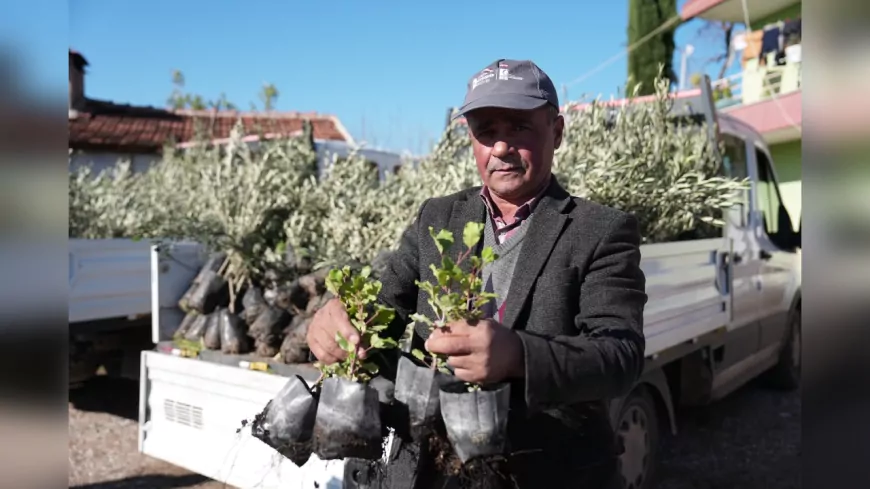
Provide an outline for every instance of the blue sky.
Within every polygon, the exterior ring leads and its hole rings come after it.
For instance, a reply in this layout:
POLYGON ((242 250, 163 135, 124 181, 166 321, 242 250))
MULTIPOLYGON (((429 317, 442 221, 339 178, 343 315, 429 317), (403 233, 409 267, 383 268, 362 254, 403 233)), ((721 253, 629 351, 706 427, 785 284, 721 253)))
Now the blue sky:
MULTIPOLYGON (((147 2, 96 0, 78 0, 69 4, 68 46, 83 53, 90 63, 85 90, 90 97, 137 104, 163 106, 172 89, 171 71, 178 68, 185 74, 187 91, 216 99, 222 92, 242 109, 247 109, 265 81, 275 84, 280 93, 275 109, 324 112, 337 115, 355 137, 377 147, 421 153, 440 135, 448 106, 461 104, 468 76, 497 58, 534 59, 559 86, 577 79, 625 48, 628 0, 571 2, 510 0, 417 2, 381 1, 253 1, 151 0, 147 2)), ((588 94, 616 94, 624 82, 627 61, 623 58, 567 90, 570 100, 588 94)), ((697 46, 688 73, 701 69, 701 62, 720 48, 711 37, 698 37, 698 22, 690 22, 677 30, 678 47, 690 42, 697 46)))

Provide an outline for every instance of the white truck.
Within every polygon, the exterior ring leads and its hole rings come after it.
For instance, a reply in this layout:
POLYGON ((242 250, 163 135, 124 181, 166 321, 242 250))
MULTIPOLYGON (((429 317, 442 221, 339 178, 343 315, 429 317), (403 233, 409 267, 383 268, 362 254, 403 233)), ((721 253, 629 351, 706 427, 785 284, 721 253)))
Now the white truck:
POLYGON ((104 239, 100 240, 70 239, 68 245, 69 311, 69 381, 71 385, 79 384, 94 376, 99 368, 103 367, 107 374, 137 379, 139 355, 143 348, 150 348, 151 298, 151 284, 150 243, 123 239, 104 239))
MULTIPOLYGON (((707 83, 698 96, 678 99, 702 117, 719 125, 710 134, 724 142, 724 164, 731 175, 750 178, 751 186, 743 203, 729 212, 721 238, 642 245, 642 267, 646 275, 649 300, 644 316, 646 368, 642 378, 625 398, 612 400, 612 420, 622 445, 621 471, 630 489, 652 488, 660 432, 668 430, 676 434, 675 406, 704 404, 721 398, 762 373, 783 387, 796 388, 800 378, 801 298, 800 232, 794 232, 779 193, 770 155, 760 134, 747 125, 726 115, 715 116, 707 83)), ((240 428, 241 421, 253 419, 294 373, 313 380, 318 375, 310 365, 285 365, 269 361, 271 373, 250 370, 252 358, 207 352, 198 359, 179 357, 169 341, 182 316, 176 304, 204 260, 195 244, 179 244, 167 250, 174 258, 170 263, 153 254, 155 308, 153 314, 154 350, 142 352, 141 371, 139 451, 238 488, 316 488, 365 487, 355 473, 346 473, 343 461, 321 461, 314 455, 301 469, 240 428)))

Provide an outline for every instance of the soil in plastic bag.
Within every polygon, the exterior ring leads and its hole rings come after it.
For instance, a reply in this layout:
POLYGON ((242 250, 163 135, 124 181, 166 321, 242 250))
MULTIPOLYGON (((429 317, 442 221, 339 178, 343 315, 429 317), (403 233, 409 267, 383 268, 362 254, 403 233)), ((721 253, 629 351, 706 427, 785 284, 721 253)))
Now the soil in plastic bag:
POLYGON ((322 460, 331 460, 347 458, 356 458, 368 460, 376 460, 381 458, 383 452, 379 401, 378 392, 369 385, 332 377, 324 380, 314 426, 314 453, 322 460))
POLYGON ((310 350, 306 339, 308 327, 313 318, 299 315, 293 318, 292 322, 285 330, 285 336, 282 344, 280 350, 283 362, 288 364, 307 363, 310 350))
POLYGON ((503 455, 506 446, 510 390, 510 384, 499 384, 469 393, 463 381, 449 382, 440 388, 440 407, 448 438, 460 460, 464 464, 473 458, 503 455))
POLYGON ((276 396, 266 406, 262 412, 255 417, 251 427, 253 436, 259 439, 289 459, 298 466, 304 465, 308 460, 312 452, 311 443, 314 423, 317 410, 317 399, 305 381, 299 376, 290 379, 276 396))
POLYGON ((275 294, 274 305, 278 307, 294 313, 298 313, 304 310, 309 301, 309 294, 300 284, 298 280, 296 280, 287 285, 282 286, 275 288, 275 294))
POLYGON ((268 306, 263 296, 262 290, 258 287, 249 287, 242 298, 242 305, 244 309, 244 319, 247 325, 252 325, 261 312, 268 306))
POLYGON ((204 335, 206 331, 206 327, 208 326, 208 317, 198 313, 184 336, 184 339, 195 342, 200 340, 204 335))
POLYGON ((201 281, 195 283, 188 300, 188 306, 193 309, 203 314, 207 314, 213 312, 217 306, 226 306, 228 302, 229 292, 226 280, 215 272, 208 270, 204 270, 201 281))
POLYGON ((313 273, 300 277, 298 280, 299 285, 304 289, 310 298, 323 295, 326 291, 325 280, 327 274, 321 273, 313 273))
MULTIPOLYGON (((249 331, 249 335, 254 338, 260 340, 264 340, 270 337, 279 337, 284 329, 291 321, 292 317, 286 310, 273 306, 267 306, 257 317, 255 321, 250 326, 249 331)), ((273 345, 277 340, 266 341, 273 345)))
POLYGON ((203 343, 206 348, 212 350, 221 350, 221 333, 220 318, 221 312, 227 309, 220 308, 212 313, 206 315, 207 321, 203 339, 203 343))
POLYGON ((331 292, 326 292, 319 296, 313 296, 309 301, 305 309, 305 314, 314 316, 313 315, 330 300, 335 297, 331 292))
POLYGON ((199 315, 196 311, 191 311, 186 314, 173 336, 175 339, 179 339, 184 338, 199 315))
POLYGON ((508 459, 502 455, 474 458, 464 464, 460 461, 443 432, 431 433, 423 443, 421 456, 424 460, 420 468, 420 475, 418 479, 426 480, 429 487, 440 487, 454 489, 516 489, 518 486, 508 467, 508 459))
POLYGON ((272 358, 276 356, 279 351, 279 347, 277 344, 277 340, 271 340, 275 337, 270 337, 270 341, 266 342, 262 341, 259 339, 255 341, 255 348, 254 353, 258 356, 266 358, 272 358))
POLYGON ((230 354, 238 354, 247 353, 250 349, 249 339, 247 335, 247 326, 241 318, 227 309, 222 309, 219 314, 220 336, 221 349, 223 353, 230 354))
POLYGON ((424 366, 419 366, 404 354, 399 359, 395 388, 395 399, 406 409, 409 427, 409 434, 414 441, 419 441, 433 431, 440 416, 440 400, 439 395, 441 386, 446 384, 450 378, 441 372, 424 366))

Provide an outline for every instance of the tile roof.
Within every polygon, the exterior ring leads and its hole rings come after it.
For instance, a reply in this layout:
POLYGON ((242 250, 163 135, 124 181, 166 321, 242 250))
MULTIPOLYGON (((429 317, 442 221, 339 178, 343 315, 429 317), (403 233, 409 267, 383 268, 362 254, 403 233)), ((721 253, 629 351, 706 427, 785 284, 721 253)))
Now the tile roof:
POLYGON ((167 141, 172 140, 178 143, 191 141, 199 127, 210 129, 213 139, 227 138, 239 117, 243 121, 247 135, 262 132, 276 134, 291 134, 302 129, 303 120, 308 119, 312 122, 315 139, 320 139, 352 142, 352 138, 335 116, 312 113, 257 113, 230 111, 214 112, 210 111, 170 110, 157 108, 116 104, 111 102, 89 99, 84 106, 69 118, 69 145, 70 149, 142 152, 159 152, 167 141))

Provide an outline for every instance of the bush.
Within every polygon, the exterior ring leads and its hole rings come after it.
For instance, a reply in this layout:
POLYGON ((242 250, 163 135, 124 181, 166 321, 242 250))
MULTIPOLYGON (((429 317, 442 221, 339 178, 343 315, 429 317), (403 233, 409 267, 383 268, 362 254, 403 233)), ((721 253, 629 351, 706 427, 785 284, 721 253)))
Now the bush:
MULTIPOLYGON (((306 125, 306 137, 262 143, 256 151, 244 144, 238 127, 226 147, 198 146, 183 152, 168 149, 163 160, 144 174, 133 175, 127 164, 95 177, 85 170, 70 174, 70 237, 142 237, 156 239, 190 239, 204 243, 212 249, 232 252, 228 275, 240 281, 263 276, 266 269, 282 266, 284 249, 289 246, 298 255, 305 254, 317 266, 372 262, 380 251, 392 248, 425 199, 480 184, 468 137, 456 122, 448 126, 430 157, 381 183, 365 159, 355 156, 326 165, 325 174, 318 179, 316 155, 310 141, 310 127, 306 125)), ((655 102, 627 105, 606 111, 597 101, 583 110, 568 110, 563 147, 557 152, 554 171, 562 184, 573 194, 634 213, 638 217, 645 242, 660 242, 691 237, 710 237, 724 208, 729 206, 744 183, 719 177, 720 164, 703 128, 691 130, 677 126, 668 117, 667 81, 659 83, 655 102)))

